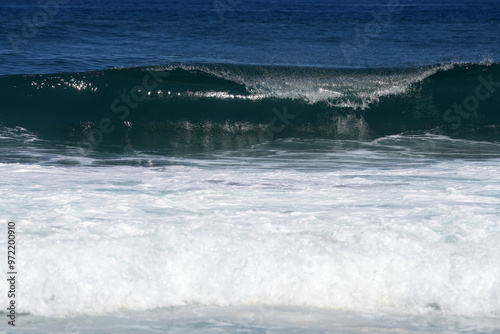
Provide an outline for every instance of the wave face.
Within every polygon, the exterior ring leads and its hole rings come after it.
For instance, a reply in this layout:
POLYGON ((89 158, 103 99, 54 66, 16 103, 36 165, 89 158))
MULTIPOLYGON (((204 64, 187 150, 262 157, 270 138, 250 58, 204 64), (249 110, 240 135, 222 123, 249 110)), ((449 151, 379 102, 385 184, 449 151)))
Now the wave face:
POLYGON ((77 141, 97 146, 101 144, 124 145, 140 148, 199 147, 222 147, 231 148, 281 138, 371 139, 410 131, 429 132, 470 139, 497 140, 500 132, 500 64, 495 63, 479 64, 455 64, 406 69, 330 69, 286 67, 225 65, 174 65, 159 67, 131 68, 79 73, 4 76, 0 78, 0 88, 3 96, 0 102, 0 124, 11 127, 20 126, 49 139, 77 141))

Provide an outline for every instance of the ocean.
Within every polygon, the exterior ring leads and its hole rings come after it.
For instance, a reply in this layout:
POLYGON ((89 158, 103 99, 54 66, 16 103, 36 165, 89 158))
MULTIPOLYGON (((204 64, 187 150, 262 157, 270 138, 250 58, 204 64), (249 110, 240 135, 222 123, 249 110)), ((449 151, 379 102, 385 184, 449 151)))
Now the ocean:
POLYGON ((500 7, 497 0, 330 0, 186 0, 180 1, 0 0, 0 221, 3 226, 0 333, 444 333, 500 333, 500 7))

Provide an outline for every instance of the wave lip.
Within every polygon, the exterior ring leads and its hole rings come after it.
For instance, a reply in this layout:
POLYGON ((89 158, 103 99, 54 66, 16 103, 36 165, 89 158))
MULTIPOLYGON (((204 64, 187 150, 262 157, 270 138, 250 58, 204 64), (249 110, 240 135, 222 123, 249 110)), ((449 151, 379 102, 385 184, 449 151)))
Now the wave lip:
POLYGON ((4 76, 0 78, 0 90, 5 93, 0 103, 0 123, 13 128, 19 126, 51 138, 84 142, 114 144, 148 148, 163 147, 238 146, 242 143, 259 142, 285 137, 310 138, 369 139, 411 131, 420 131, 479 140, 498 140, 500 93, 500 63, 467 64, 467 63, 404 69, 336 69, 227 65, 174 65, 159 67, 131 68, 82 73, 68 73, 45 75, 4 76))

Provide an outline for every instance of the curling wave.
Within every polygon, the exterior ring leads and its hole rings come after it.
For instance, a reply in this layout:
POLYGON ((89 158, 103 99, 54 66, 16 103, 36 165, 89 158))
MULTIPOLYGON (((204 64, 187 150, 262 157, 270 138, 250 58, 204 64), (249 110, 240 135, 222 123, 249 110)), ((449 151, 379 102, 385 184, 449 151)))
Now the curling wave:
POLYGON ((287 137, 304 138, 369 139, 411 131, 432 131, 454 137, 495 141, 499 139, 500 111, 500 63, 483 63, 479 64, 454 64, 405 69, 340 69, 226 65, 172 65, 160 67, 127 68, 80 73, 5 76, 0 78, 0 87, 3 97, 0 101, 0 124, 11 127, 21 126, 45 138, 102 144, 125 145, 144 148, 218 146, 237 146, 287 137))

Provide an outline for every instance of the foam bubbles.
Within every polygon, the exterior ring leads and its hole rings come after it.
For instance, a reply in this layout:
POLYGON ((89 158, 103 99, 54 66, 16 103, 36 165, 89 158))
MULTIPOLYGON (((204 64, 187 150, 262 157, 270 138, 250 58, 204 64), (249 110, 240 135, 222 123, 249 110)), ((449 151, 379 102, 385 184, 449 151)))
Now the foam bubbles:
POLYGON ((386 96, 403 94, 411 90, 413 85, 419 82, 441 70, 447 70, 453 68, 454 64, 445 64, 440 66, 395 70, 382 70, 360 71, 319 68, 306 68, 255 66, 251 68, 226 65, 222 66, 213 65, 209 66, 199 65, 174 65, 166 67, 169 71, 179 67, 185 70, 201 70, 212 75, 244 85, 252 94, 248 96, 227 94, 227 92, 211 92, 203 93, 203 96, 210 96, 225 99, 251 99, 274 98, 300 100, 310 104, 325 103, 329 106, 353 109, 366 109, 373 103, 378 102, 381 97, 386 96))
POLYGON ((272 159, 262 157, 233 159, 222 156, 206 160, 185 160, 179 165, 140 167, 117 165, 110 167, 47 166, 12 164, 0 164, 2 209, 0 215, 16 221, 19 229, 20 264, 23 297, 20 311, 43 316, 105 315, 111 312, 148 310, 165 307, 187 305, 249 306, 262 305, 318 307, 331 310, 409 314, 439 314, 481 317, 499 317, 500 293, 500 265, 497 255, 500 248, 498 160, 476 161, 447 160, 431 163, 425 158, 406 161, 404 156, 359 149, 341 153, 342 161, 334 153, 308 151, 302 156, 276 152, 272 159), (393 167, 375 162, 395 158, 393 167))

